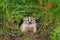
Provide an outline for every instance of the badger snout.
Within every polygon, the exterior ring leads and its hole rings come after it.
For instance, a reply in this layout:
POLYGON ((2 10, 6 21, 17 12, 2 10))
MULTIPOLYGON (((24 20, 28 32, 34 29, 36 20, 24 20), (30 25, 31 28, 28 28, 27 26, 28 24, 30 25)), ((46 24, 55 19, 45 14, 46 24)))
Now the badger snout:
POLYGON ((30 21, 29 24, 32 24, 30 21))

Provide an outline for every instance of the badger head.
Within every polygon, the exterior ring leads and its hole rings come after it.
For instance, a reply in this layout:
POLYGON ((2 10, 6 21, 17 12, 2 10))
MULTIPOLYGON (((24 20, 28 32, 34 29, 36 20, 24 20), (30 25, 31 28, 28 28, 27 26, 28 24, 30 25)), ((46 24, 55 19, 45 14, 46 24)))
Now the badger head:
POLYGON ((35 18, 31 17, 27 17, 23 19, 23 22, 27 24, 31 24, 35 23, 35 18))

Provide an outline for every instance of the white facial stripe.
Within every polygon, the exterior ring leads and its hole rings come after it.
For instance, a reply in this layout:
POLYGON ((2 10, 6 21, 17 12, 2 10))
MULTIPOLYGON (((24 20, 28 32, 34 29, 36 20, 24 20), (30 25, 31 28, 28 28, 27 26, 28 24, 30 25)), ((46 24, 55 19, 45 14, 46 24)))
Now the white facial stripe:
POLYGON ((29 17, 29 21, 30 23, 32 19, 30 18, 32 17, 29 17))

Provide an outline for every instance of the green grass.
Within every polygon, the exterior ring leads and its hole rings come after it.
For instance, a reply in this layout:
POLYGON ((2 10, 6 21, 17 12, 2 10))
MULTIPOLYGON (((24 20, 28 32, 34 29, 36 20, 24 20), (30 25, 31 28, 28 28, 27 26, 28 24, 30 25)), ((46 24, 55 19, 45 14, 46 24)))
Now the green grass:
MULTIPOLYGON (((49 29, 53 28, 53 32, 50 33, 54 35, 51 37, 52 40, 57 40, 57 39, 60 40, 60 32, 59 31, 60 31, 59 27, 60 28, 60 21, 59 20, 60 20, 60 0, 2 0, 2 1, 0 1, 0 18, 6 18, 7 21, 6 22, 4 28, 2 30, 0 30, 1 32, 0 32, 0 35, 4 34, 4 33, 10 33, 12 36, 17 36, 17 35, 20 35, 20 32, 18 30, 19 29, 19 26, 18 26, 20 21, 21 21, 21 19, 23 19, 24 17, 32 16, 36 18, 37 21, 36 22, 37 23, 37 32, 39 35, 40 33, 44 33, 44 30, 47 31, 47 27, 49 29), (47 7, 47 4, 52 4, 52 6, 50 8, 48 8, 48 10, 44 10, 46 6, 47 7), (12 33, 10 29, 14 29, 12 33), (59 35, 58 37, 55 36, 59 35), (16 23, 13 22, 16 21, 16 23), (42 32, 41 32, 42 29, 42 32), (3 32, 6 31, 6 32, 3 32), (57 19, 59 19, 57 20, 57 19), (59 25, 57 26, 57 25, 59 25), (41 27, 43 27, 41 28, 41 27), (12 23, 12 24, 11 24, 12 23), (59 23, 59 24, 58 23, 59 23), (55 28, 54 28, 55 27, 55 28), (4 30, 3 30, 4 29, 4 30)), ((48 32, 49 33, 50 31, 48 32)))

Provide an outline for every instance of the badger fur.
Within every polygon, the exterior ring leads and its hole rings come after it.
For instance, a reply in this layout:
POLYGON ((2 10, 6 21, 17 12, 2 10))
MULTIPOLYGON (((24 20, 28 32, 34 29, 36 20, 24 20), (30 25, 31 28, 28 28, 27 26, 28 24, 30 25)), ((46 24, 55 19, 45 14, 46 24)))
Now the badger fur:
POLYGON ((23 20, 23 22, 20 27, 20 30, 22 33, 31 32, 35 33, 36 31, 36 23, 35 18, 31 17, 25 17, 23 20))

